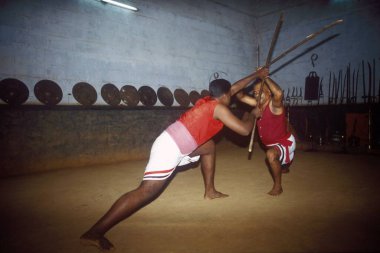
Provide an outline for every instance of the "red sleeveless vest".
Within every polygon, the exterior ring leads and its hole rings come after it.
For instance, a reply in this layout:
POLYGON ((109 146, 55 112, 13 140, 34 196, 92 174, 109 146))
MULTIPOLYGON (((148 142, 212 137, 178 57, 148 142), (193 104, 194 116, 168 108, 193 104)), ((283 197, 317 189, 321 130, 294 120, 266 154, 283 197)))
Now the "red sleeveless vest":
POLYGON ((189 110, 180 116, 179 121, 186 127, 197 143, 199 145, 203 144, 219 132, 223 128, 224 124, 220 121, 213 118, 215 108, 218 103, 218 101, 208 96, 198 100, 194 106, 189 110))
POLYGON ((291 135, 287 130, 287 126, 286 122, 285 111, 279 115, 274 115, 271 111, 268 104, 265 109, 260 119, 257 120, 258 132, 260 137, 263 144, 267 145, 280 142, 282 140, 287 138, 291 135))

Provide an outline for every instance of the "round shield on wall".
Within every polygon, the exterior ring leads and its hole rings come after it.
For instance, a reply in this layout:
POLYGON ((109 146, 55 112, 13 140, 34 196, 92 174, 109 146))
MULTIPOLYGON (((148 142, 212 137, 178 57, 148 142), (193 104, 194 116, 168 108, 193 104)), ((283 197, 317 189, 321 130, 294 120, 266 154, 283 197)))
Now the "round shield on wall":
POLYGON ((146 106, 152 106, 156 104, 157 100, 157 95, 153 88, 152 88, 148 86, 143 86, 138 89, 139 98, 143 105, 144 104, 146 106))
POLYGON ((190 92, 189 95, 190 100, 193 105, 196 105, 194 104, 198 101, 197 100, 201 98, 201 95, 196 91, 194 90, 190 92))
POLYGON ((121 100, 121 97, 119 89, 113 84, 110 83, 104 84, 101 89, 101 95, 104 101, 108 104, 112 106, 116 106, 120 104, 121 100))
POLYGON ((190 102, 189 96, 187 92, 184 90, 179 88, 174 91, 174 96, 177 102, 180 106, 184 106, 185 107, 189 106, 190 102))
POLYGON ((7 78, 0 81, 0 98, 5 102, 10 105, 20 105, 24 103, 28 98, 29 96, 29 91, 26 85, 21 81, 17 79, 11 78, 7 78))
POLYGON ((137 90, 134 86, 130 85, 125 85, 120 89, 121 99, 126 105, 133 107, 133 106, 137 106, 139 102, 139 95, 137 90))
POLYGON ((160 87, 157 92, 157 95, 159 100, 163 105, 168 106, 172 106, 173 102, 174 102, 174 98, 172 92, 166 87, 160 87))
POLYGON ((210 96, 210 92, 209 91, 204 89, 204 90, 201 91, 201 96, 202 98, 208 96, 210 96))
POLYGON ((81 104, 85 106, 89 106, 94 104, 96 102, 97 98, 97 93, 94 87, 89 84, 85 82, 80 82, 76 84, 75 84, 72 90, 73 95, 76 100, 81 104))
POLYGON ((53 81, 49 80, 42 80, 38 82, 37 82, 35 86, 34 87, 34 93, 37 99, 42 103, 49 106, 53 105, 57 105, 62 99, 63 95, 62 91, 58 84, 53 81))

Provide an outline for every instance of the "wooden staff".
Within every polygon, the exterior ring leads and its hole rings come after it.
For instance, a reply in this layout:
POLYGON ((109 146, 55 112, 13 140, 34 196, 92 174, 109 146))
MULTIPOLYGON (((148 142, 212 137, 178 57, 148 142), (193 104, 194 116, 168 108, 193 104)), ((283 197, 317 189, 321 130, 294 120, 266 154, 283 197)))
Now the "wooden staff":
MULTIPOLYGON (((334 26, 343 22, 343 19, 340 19, 333 22, 325 26, 321 29, 307 36, 302 40, 293 46, 284 51, 283 53, 271 60, 271 55, 272 55, 275 43, 277 40, 279 33, 280 28, 283 21, 283 14, 281 13, 279 20, 277 24, 276 30, 272 39, 271 47, 269 51, 265 66, 263 67, 268 67, 282 58, 290 52, 294 50, 300 46, 316 37, 318 35, 334 26)), ((255 119, 250 141, 249 148, 249 158, 252 151, 253 143, 254 136, 256 127, 256 119, 255 119)), ((260 106, 260 100, 264 83, 264 81, 262 81, 260 87, 258 106, 259 108, 260 106)))
POLYGON ((363 91, 363 95, 362 97, 365 104, 366 102, 367 95, 366 92, 365 76, 365 74, 364 59, 363 61, 362 59, 362 77, 363 91))
MULTIPOLYGON (((256 126, 256 116, 254 119, 253 125, 253 129, 251 135, 249 146, 248 160, 249 159, 250 161, 251 157, 253 144, 253 139, 256 126)), ((259 68, 260 64, 260 57, 259 59, 260 53, 259 45, 258 43, 257 50, 257 68, 259 68)))
POLYGON ((289 48, 269 62, 269 64, 265 66, 268 67, 276 62, 280 59, 287 55, 289 53, 305 43, 311 40, 323 32, 333 27, 334 26, 343 22, 343 19, 339 19, 325 26, 321 29, 318 31, 307 36, 302 40, 293 46, 289 48))
MULTIPOLYGON (((275 31, 273 36, 272 39, 269 51, 267 57, 266 61, 265 66, 269 66, 271 58, 272 55, 274 50, 275 44, 277 40, 280 30, 281 26, 283 22, 283 14, 282 12, 277 23, 275 31)), ((253 129, 251 133, 251 135, 249 147, 248 152, 249 150, 249 159, 250 157, 251 152, 252 154, 254 136, 256 127, 256 121, 257 121, 256 117, 255 117, 253 129)), ((264 82, 264 80, 262 80, 260 85, 259 98, 257 107, 260 108, 261 104, 261 98, 263 90, 264 82)))

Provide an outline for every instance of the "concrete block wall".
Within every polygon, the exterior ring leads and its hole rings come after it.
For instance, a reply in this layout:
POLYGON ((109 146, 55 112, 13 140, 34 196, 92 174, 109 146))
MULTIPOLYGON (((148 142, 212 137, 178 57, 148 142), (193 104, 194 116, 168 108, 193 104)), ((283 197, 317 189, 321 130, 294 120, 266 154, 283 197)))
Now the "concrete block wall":
POLYGON ((89 109, 84 109, 80 107, 65 106, 50 108, 32 105, 27 105, 23 107, 9 109, 8 107, 0 106, 0 177, 20 175, 53 170, 114 163, 131 160, 147 158, 152 144, 156 137, 183 112, 183 109, 175 108, 168 110, 158 110, 132 109, 128 110, 108 107, 100 107, 89 109))
POLYGON ((19 79, 25 83, 31 92, 27 103, 39 103, 33 93, 33 87, 39 80, 48 79, 57 82, 63 91, 63 98, 60 104, 78 104, 70 94, 74 85, 79 82, 87 82, 95 87, 99 95, 96 104, 105 104, 100 95, 100 88, 106 83, 113 83, 119 88, 127 84, 137 87, 148 85, 156 90, 161 86, 167 86, 172 90, 183 87, 186 91, 207 89, 210 78, 215 71, 226 73, 224 77, 234 81, 249 73, 253 68, 254 49, 252 45, 253 35, 253 17, 213 1, 151 1, 147 0, 135 1, 135 5, 141 10, 133 12, 94 0, 14 0, 1 2, 0 10, 0 54, 2 58, 0 65, 0 79, 11 77, 19 79))

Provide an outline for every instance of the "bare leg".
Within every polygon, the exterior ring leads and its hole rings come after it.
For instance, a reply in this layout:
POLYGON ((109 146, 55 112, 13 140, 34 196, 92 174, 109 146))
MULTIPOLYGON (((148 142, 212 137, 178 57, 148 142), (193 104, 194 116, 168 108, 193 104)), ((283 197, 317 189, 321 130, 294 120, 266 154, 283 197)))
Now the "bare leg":
POLYGON ((162 191, 165 187, 166 180, 161 181, 143 181, 138 188, 123 195, 113 204, 108 212, 94 225, 86 232, 81 236, 81 241, 86 244, 90 244, 95 246, 102 250, 110 250, 114 247, 110 241, 103 235, 118 223, 125 219, 141 208, 155 199, 162 191))
POLYGON ((196 149, 190 156, 201 155, 201 168, 205 186, 205 190, 204 199, 211 199, 228 197, 228 195, 220 192, 215 189, 214 181, 215 171, 215 144, 213 140, 209 140, 209 141, 205 143, 201 146, 196 149))
POLYGON ((273 180, 274 184, 272 189, 267 193, 274 196, 280 195, 283 191, 281 183, 282 170, 281 165, 279 159, 279 153, 277 149, 273 148, 267 150, 266 154, 269 165, 271 172, 270 170, 273 180))

